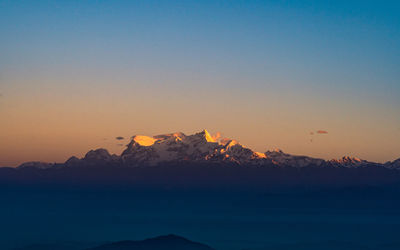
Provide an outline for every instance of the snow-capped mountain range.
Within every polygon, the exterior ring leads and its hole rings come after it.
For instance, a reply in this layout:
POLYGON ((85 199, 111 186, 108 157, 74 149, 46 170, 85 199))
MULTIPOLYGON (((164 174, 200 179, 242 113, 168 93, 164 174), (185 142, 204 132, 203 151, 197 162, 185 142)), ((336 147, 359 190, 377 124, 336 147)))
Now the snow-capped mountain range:
POLYGON ((230 139, 216 140, 205 130, 189 136, 182 133, 177 133, 160 135, 152 137, 142 136, 134 136, 126 149, 121 156, 121 161, 136 165, 156 165, 163 162, 190 161, 209 161, 234 162, 240 164, 251 163, 255 163, 266 159, 265 154, 256 152, 243 146, 236 141, 230 139))
POLYGON ((190 135, 186 135, 180 132, 168 134, 164 134, 151 137, 140 135, 133 136, 127 147, 120 156, 116 155, 111 155, 107 150, 103 149, 91 150, 81 159, 76 157, 72 157, 63 164, 53 164, 37 162, 28 162, 19 166, 19 168, 26 168, 31 167, 45 169, 55 166, 86 166, 109 165, 118 165, 130 167, 136 167, 155 166, 167 163, 205 163, 210 162, 215 163, 254 166, 297 167, 295 168, 314 167, 355 168, 373 166, 378 166, 390 169, 400 169, 400 159, 383 164, 370 162, 356 158, 346 156, 340 159, 336 159, 328 161, 321 159, 304 156, 298 156, 284 153, 280 149, 265 152, 265 153, 256 152, 242 145, 235 140, 226 138, 222 139, 211 136, 206 130, 190 135))

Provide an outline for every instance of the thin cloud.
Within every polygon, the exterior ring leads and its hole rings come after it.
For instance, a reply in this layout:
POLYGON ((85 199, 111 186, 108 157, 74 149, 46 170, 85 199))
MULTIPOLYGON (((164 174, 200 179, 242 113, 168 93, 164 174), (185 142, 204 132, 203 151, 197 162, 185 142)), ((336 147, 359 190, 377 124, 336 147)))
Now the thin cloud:
POLYGON ((212 136, 212 138, 215 142, 216 141, 221 137, 221 133, 219 132, 216 133, 216 134, 212 136))
POLYGON ((114 139, 118 140, 124 140, 125 138, 121 136, 119 136, 114 139))
POLYGON ((317 134, 328 134, 328 131, 323 130, 319 130, 318 129, 317 134))

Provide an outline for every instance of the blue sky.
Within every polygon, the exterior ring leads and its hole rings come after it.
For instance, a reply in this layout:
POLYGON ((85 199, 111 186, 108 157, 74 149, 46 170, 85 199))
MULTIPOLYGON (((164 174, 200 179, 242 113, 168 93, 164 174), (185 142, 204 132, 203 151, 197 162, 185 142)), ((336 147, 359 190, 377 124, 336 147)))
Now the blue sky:
MULTIPOLYGON (((400 156, 400 52, 400 3, 396 1, 65 1, 0 1, 0 111, 8 121, 2 125, 0 152, 10 154, 18 149, 24 138, 30 138, 33 145, 40 138, 49 137, 49 145, 59 145, 53 141, 60 135, 81 138, 82 142, 71 142, 70 148, 59 146, 56 160, 75 152, 69 148, 85 149, 102 145, 94 139, 95 135, 82 138, 83 131, 78 128, 80 123, 100 138, 122 134, 126 136, 133 133, 161 133, 180 130, 191 132, 205 127, 214 132, 220 130, 261 151, 271 147, 279 147, 292 153, 309 154, 325 158, 337 157, 344 154, 352 154, 373 160, 384 161, 400 156), (329 130, 329 134, 310 145, 307 135, 317 129, 329 130), (57 115, 69 116, 75 130, 57 123, 57 115), (101 117, 108 116, 125 124, 104 122, 101 117), (89 117, 94 109, 98 116, 89 117)), ((35 152, 43 160, 49 153, 47 147, 35 152)), ((5 163, 12 164, 19 161, 16 156, 12 159, 0 159, 5 163)))

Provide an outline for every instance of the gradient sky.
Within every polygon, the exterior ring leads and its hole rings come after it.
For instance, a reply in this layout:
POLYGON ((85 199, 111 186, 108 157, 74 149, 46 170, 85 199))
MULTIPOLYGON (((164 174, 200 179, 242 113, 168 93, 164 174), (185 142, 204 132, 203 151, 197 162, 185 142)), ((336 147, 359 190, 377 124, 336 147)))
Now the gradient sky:
POLYGON ((349 155, 375 161, 383 162, 400 158, 400 1, 289 1, 35 1, 0 0, 0 166, 15 166, 24 161, 64 161, 71 155, 81 156, 90 149, 104 147, 118 154, 129 140, 115 140, 117 136, 129 137, 136 134, 151 135, 179 131, 189 134, 206 128, 212 133, 220 131, 224 136, 235 138, 245 145, 262 152, 276 147, 293 154, 302 154, 329 159, 349 155), (325 130, 328 134, 317 134, 317 130, 325 130))

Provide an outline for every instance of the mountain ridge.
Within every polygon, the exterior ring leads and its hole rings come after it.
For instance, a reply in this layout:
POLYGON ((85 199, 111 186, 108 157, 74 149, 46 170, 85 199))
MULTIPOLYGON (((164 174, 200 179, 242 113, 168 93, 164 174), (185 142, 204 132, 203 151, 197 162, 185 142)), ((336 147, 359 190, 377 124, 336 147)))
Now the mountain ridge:
MULTIPOLYGON (((278 149, 263 153, 254 151, 244 146, 234 139, 211 136, 207 130, 203 130, 199 132, 191 135, 186 135, 182 132, 178 132, 153 136, 138 135, 132 136, 131 140, 124 151, 120 155, 110 154, 107 150, 102 148, 91 150, 81 159, 73 156, 61 165, 66 166, 78 166, 119 165, 131 167, 146 166, 150 167, 168 163, 204 163, 209 162, 223 164, 251 165, 252 166, 269 166, 303 168, 311 166, 323 167, 326 166, 337 168, 357 168, 371 166, 377 166, 389 169, 400 169, 400 158, 396 160, 387 162, 383 164, 368 161, 353 157, 345 156, 339 159, 326 160, 312 157, 288 154, 278 149)), ((55 164, 43 162, 26 162, 17 167, 18 169, 25 168, 30 168, 47 169, 59 164, 55 164)))

